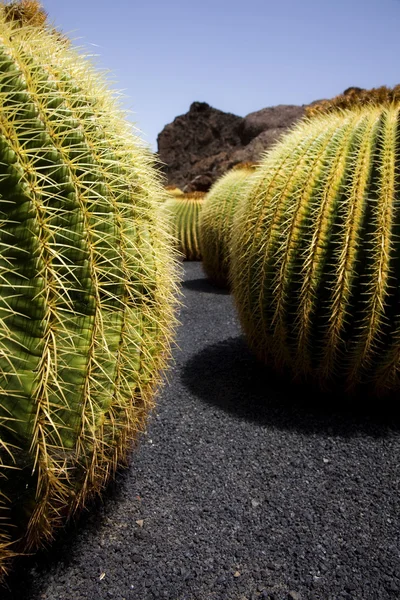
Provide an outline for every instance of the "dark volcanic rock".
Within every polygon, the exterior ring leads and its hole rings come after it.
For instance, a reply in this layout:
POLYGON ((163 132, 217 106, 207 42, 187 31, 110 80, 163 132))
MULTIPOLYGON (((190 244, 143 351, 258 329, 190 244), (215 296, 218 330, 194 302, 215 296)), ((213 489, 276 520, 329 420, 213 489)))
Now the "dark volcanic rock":
POLYGON ((265 130, 255 137, 246 145, 235 151, 231 156, 229 166, 233 166, 241 162, 257 162, 265 151, 269 148, 287 131, 288 127, 280 127, 265 130))
POLYGON ((176 117, 174 121, 166 126, 158 137, 158 156, 169 185, 175 185, 186 191, 202 190, 207 191, 215 180, 231 167, 240 162, 257 161, 265 150, 271 146, 294 122, 304 115, 305 106, 283 105, 267 108, 251 113, 244 118, 215 109, 203 102, 193 102, 187 114, 176 117))
POLYGON ((164 170, 169 184, 171 183, 187 191, 208 189, 217 176, 225 170, 225 166, 232 151, 241 146, 241 140, 239 134, 239 127, 243 121, 241 117, 215 109, 203 102, 194 102, 190 107, 189 112, 174 119, 173 123, 167 125, 158 136, 158 153, 160 161, 164 164, 164 170))

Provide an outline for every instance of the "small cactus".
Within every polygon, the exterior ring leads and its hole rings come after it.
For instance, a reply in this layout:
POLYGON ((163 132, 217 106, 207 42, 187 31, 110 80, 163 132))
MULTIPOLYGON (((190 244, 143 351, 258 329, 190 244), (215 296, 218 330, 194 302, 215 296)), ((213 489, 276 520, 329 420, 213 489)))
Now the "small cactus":
POLYGON ((201 260, 201 253, 199 239, 199 219, 205 194, 204 192, 190 192, 167 199, 161 207, 161 212, 168 224, 170 232, 176 242, 176 248, 183 258, 187 260, 201 260))
POLYGON ((400 388, 400 246, 399 103, 389 102, 378 105, 371 104, 321 115, 301 122, 270 151, 258 169, 245 202, 241 202, 235 215, 233 231, 232 271, 233 291, 240 319, 250 345, 261 359, 290 369, 294 375, 314 378, 323 384, 334 381, 349 388, 367 382, 377 391, 400 388))
MULTIPOLYGON (((137 138, 102 76, 94 71, 90 63, 42 22, 36 27, 24 12, 17 25, 3 5, 0 11, 0 331, 0 575, 5 573, 13 554, 32 550, 51 541, 55 529, 104 487, 119 464, 124 463, 139 431, 143 430, 163 368, 169 356, 175 319, 176 261, 165 228, 158 217, 159 199, 165 194, 149 153, 137 138)), ((21 2, 22 9, 37 3, 21 2)))
POLYGON ((252 180, 251 176, 255 169, 255 163, 240 163, 234 167, 217 180, 206 194, 200 218, 200 244, 204 271, 211 281, 221 287, 229 287, 229 277, 231 242, 231 234, 235 208, 239 200, 245 193, 252 180))

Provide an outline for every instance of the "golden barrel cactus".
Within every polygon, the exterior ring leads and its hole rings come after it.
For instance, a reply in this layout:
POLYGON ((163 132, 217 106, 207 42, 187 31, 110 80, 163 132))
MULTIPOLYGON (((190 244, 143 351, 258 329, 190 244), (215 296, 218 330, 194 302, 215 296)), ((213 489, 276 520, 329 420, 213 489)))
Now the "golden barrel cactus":
POLYGON ((169 232, 175 240, 175 246, 182 257, 186 260, 201 260, 201 256, 199 226, 199 220, 205 194, 204 192, 197 191, 176 195, 166 199, 161 208, 162 217, 168 225, 169 232))
POLYGON ((229 287, 229 278, 231 243, 231 234, 235 210, 240 198, 244 196, 252 180, 251 177, 255 169, 255 163, 240 163, 228 171, 214 183, 205 197, 200 218, 200 241, 203 269, 212 282, 221 287, 229 287))
POLYGON ((165 194, 156 170, 102 76, 54 30, 19 19, 16 24, 2 4, 0 8, 0 474, 0 573, 4 573, 12 553, 30 551, 51 540, 55 529, 104 486, 118 465, 125 461, 138 432, 142 431, 170 350, 176 292, 175 257, 167 233, 158 216, 159 199, 165 194))
POLYGON ((323 384, 334 381, 351 389, 360 383, 367 383, 377 391, 398 388, 400 383, 400 187, 399 104, 393 101, 333 111, 302 122, 283 138, 264 159, 256 174, 249 193, 236 212, 233 231, 232 281, 236 306, 250 345, 261 359, 289 369, 297 377, 311 377, 323 384))

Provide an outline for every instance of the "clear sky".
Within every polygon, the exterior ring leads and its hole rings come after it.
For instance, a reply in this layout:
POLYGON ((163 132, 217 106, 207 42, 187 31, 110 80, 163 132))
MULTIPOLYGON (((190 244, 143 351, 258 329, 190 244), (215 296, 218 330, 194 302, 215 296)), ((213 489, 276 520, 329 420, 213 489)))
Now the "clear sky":
POLYGON ((369 88, 384 85, 391 87, 400 82, 400 0, 128 0, 41 0, 51 21, 91 53, 97 54, 96 66, 109 71, 113 87, 124 94, 123 107, 131 111, 130 118, 141 131, 142 138, 156 151, 158 133, 177 116, 187 112, 192 101, 204 101, 216 108, 242 116, 265 107, 280 104, 305 104, 317 99, 333 97, 351 86, 369 88))

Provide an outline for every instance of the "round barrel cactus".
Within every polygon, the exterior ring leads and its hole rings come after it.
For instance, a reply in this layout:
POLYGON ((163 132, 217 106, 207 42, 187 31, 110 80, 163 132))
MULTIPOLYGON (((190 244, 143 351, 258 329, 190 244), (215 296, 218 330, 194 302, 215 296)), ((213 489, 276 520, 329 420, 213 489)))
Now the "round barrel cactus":
POLYGON ((199 219, 205 194, 204 192, 191 192, 167 198, 161 208, 161 212, 164 219, 167 222, 169 230, 175 241, 175 246, 183 258, 187 260, 201 260, 200 240, 199 229, 199 219))
POLYGON ((102 75, 56 31, 9 19, 2 5, 0 9, 0 457, 0 573, 4 573, 12 554, 30 551, 51 540, 55 529, 104 486, 119 464, 124 463, 138 433, 142 431, 170 351, 176 293, 176 259, 166 231, 158 216, 159 200, 165 193, 149 154, 137 137, 102 75))
POLYGON ((261 359, 290 369, 295 376, 309 377, 323 384, 333 382, 340 387, 354 388, 358 384, 367 384, 377 391, 399 388, 400 356, 400 187, 399 103, 380 104, 336 111, 301 122, 267 154, 256 173, 245 203, 241 202, 235 215, 233 231, 232 274, 234 296, 240 319, 250 345, 261 359))
POLYGON ((235 210, 239 200, 245 193, 251 181, 251 176, 254 172, 255 163, 240 163, 234 167, 217 180, 206 194, 200 218, 200 242, 203 268, 207 276, 217 285, 223 287, 229 287, 229 275, 232 225, 235 210))

